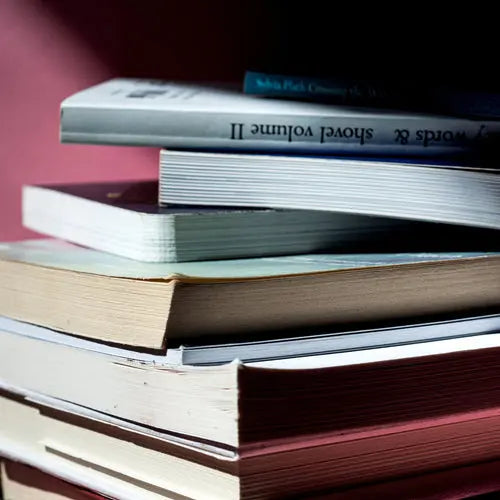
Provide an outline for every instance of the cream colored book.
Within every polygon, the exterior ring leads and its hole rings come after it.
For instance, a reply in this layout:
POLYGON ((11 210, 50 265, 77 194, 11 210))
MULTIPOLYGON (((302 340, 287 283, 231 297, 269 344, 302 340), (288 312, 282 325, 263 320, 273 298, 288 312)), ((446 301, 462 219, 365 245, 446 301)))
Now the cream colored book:
POLYGON ((0 464, 0 482, 4 500, 106 500, 106 497, 63 480, 56 476, 33 467, 28 466, 19 462, 10 460, 3 460, 0 464))
POLYGON ((19 460, 120 500, 187 500, 256 500, 274 498, 313 497, 325 490, 346 488, 460 466, 497 460, 500 441, 500 409, 496 407, 473 412, 463 412, 432 419, 411 419, 390 427, 366 428, 350 433, 311 435, 293 443, 280 443, 274 446, 243 448, 234 454, 218 455, 214 452, 195 450, 187 445, 175 444, 165 438, 146 434, 143 429, 127 430, 118 424, 111 424, 6 395, 0 395, 0 453, 10 459, 19 460))
POLYGON ((463 401, 467 400, 467 409, 480 409, 496 400, 499 378, 497 371, 500 333, 496 330, 478 335, 395 346, 244 363, 238 360, 216 366, 195 366, 144 358, 133 353, 102 352, 20 334, 3 327, 0 331, 0 388, 17 392, 37 401, 59 401, 81 413, 96 417, 96 412, 129 428, 142 425, 158 431, 236 449, 240 446, 297 439, 309 433, 340 432, 365 426, 375 426, 407 417, 409 411, 424 418, 463 409, 463 401), (437 384, 447 396, 436 398, 433 391, 437 384))
POLYGON ((264 333, 293 331, 380 321, 391 321, 435 315, 471 312, 500 306, 500 253, 321 254, 181 263, 143 263, 53 240, 34 240, 15 243, 5 243, 0 245, 0 315, 88 338, 133 346, 162 349, 168 344, 205 336, 219 339, 264 333))

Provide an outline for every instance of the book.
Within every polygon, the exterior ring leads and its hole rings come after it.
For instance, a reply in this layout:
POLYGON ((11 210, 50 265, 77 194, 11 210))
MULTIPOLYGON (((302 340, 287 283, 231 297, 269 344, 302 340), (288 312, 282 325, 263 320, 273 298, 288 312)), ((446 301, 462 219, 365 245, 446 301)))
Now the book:
MULTIPOLYGON (((2 390, 0 397, 0 453, 9 458, 43 465, 48 468, 66 467, 66 473, 84 471, 83 478, 89 480, 93 472, 107 475, 108 485, 126 482, 158 494, 176 493, 192 498, 268 498, 279 493, 290 496, 352 486, 497 459, 500 440, 500 417, 497 370, 499 333, 461 339, 384 349, 369 360, 361 353, 350 353, 352 362, 345 364, 341 355, 312 357, 262 365, 233 363, 214 368, 158 366, 92 354, 93 362, 79 364, 69 350, 61 354, 58 363, 47 353, 62 347, 52 343, 42 350, 32 338, 12 350, 0 349, 2 390), (95 368, 106 363, 109 373, 95 368)), ((6 339, 2 333, 2 347, 14 347, 6 339)))
POLYGON ((375 498, 393 499, 410 498, 422 500, 443 499, 454 499, 493 500, 500 490, 500 479, 498 475, 500 468, 500 461, 493 460, 485 462, 471 464, 399 478, 388 481, 335 491, 331 491, 327 493, 313 497, 316 500, 350 500, 354 498, 358 500, 371 500, 375 498))
POLYGON ((500 229, 500 176, 496 169, 467 167, 460 164, 433 163, 355 158, 321 158, 273 155, 238 154, 161 150, 159 203, 243 206, 317 210, 400 218, 456 224, 496 229, 500 229))
POLYGON ((314 211, 294 211, 263 209, 239 209, 200 207, 158 206, 158 181, 139 182, 113 182, 59 185, 23 186, 23 223, 27 228, 99 250, 134 259, 151 262, 173 262, 306 253, 322 250, 376 245, 378 240, 389 236, 394 239, 399 235, 406 239, 418 228, 403 226, 400 221, 341 214, 330 214, 314 211))
MULTIPOLYGON (((498 476, 499 461, 489 461, 399 478, 387 481, 350 488, 342 488, 328 491, 328 493, 309 496, 317 500, 371 500, 375 498, 417 498, 421 500, 430 500, 436 497, 485 500, 495 496, 484 496, 488 494, 494 495, 500 488, 500 480, 498 476)), ((103 499, 108 498, 60 479, 54 474, 10 460, 3 460, 2 466, 4 498, 19 500, 72 500, 103 499)), ((140 493, 130 483, 129 492, 134 488, 135 499, 151 498, 153 494, 148 491, 146 485, 140 493)), ((117 490, 112 497, 120 498, 117 490)), ((73 481, 82 482, 77 478, 72 478, 73 481)), ((53 468, 57 473, 57 465, 53 468)), ((168 497, 162 496, 163 500, 168 497)))
POLYGON ((400 101, 400 95, 389 92, 389 87, 382 82, 357 80, 346 78, 331 78, 308 75, 289 75, 252 71, 246 71, 244 77, 243 92, 247 94, 279 98, 304 99, 332 102, 350 105, 370 105, 375 106, 388 100, 391 105, 393 100, 400 101))
POLYGON ((481 118, 498 119, 500 115, 500 93, 458 89, 447 86, 424 86, 421 82, 372 80, 341 77, 331 77, 307 75, 288 75, 251 71, 246 71, 244 79, 243 91, 248 94, 279 98, 302 99, 348 105, 390 108, 432 112, 455 116, 465 116, 481 118))
POLYGON ((82 91, 64 100, 61 105, 60 137, 62 142, 154 146, 183 149, 250 150, 316 154, 423 155, 453 154, 488 149, 500 130, 500 122, 491 120, 482 121, 456 118, 445 116, 383 110, 353 108, 323 104, 264 99, 225 89, 177 83, 131 79, 114 79, 82 91))
POLYGON ((385 321, 392 321, 448 314, 471 314, 475 311, 498 307, 500 298, 499 289, 500 252, 453 252, 354 254, 309 254, 293 256, 176 263, 147 263, 132 260, 54 240, 29 240, 4 244, 0 245, 0 315, 80 336, 115 343, 161 349, 171 342, 205 336, 221 339, 225 336, 258 335, 267 332, 288 332, 326 327, 385 321))
POLYGON ((3 460, 0 464, 1 488, 3 492, 3 498, 6 500, 106 500, 106 497, 63 480, 54 475, 42 471, 36 468, 28 466, 22 463, 10 460, 3 460))
MULTIPOLYGON (((89 467, 84 468, 76 463, 71 464, 72 468, 76 469, 76 473, 62 472, 70 476, 71 482, 59 479, 61 464, 49 459, 49 464, 42 463, 31 466, 12 460, 4 460, 1 465, 4 499, 25 500, 61 500, 65 499, 78 500, 102 499, 107 498, 78 485, 85 481, 87 475, 93 478, 92 489, 105 489, 112 498, 132 500, 130 495, 134 495, 133 500, 158 499, 161 490, 161 500, 168 498, 179 499, 179 494, 168 494, 166 490, 146 484, 141 485, 138 481, 128 481, 125 475, 110 475, 108 479, 114 489, 106 488, 99 479, 99 472, 89 467), (84 471, 82 480, 80 468, 84 471)), ((487 462, 474 463, 411 475, 374 483, 331 489, 326 492, 316 494, 309 490, 308 497, 317 500, 371 500, 375 498, 417 498, 421 500, 430 500, 434 498, 480 498, 475 495, 495 494, 500 488, 500 480, 498 476, 500 461, 492 460, 487 462)), ((480 497, 484 499, 495 496, 480 497)), ((37 462, 31 458, 30 462, 37 462)))
POLYGON ((229 363, 236 359, 242 362, 255 362, 356 351, 388 347, 490 334, 500 332, 500 314, 486 314, 485 315, 468 317, 461 316, 439 321, 405 324, 393 324, 382 327, 360 330, 334 330, 327 333, 310 330, 299 336, 285 337, 275 334, 262 334, 255 338, 248 336, 249 340, 244 337, 229 342, 221 341, 212 344, 213 339, 191 339, 177 347, 172 346, 160 352, 151 352, 107 344, 69 335, 36 325, 0 316, 0 330, 6 331, 32 338, 126 359, 134 359, 157 365, 180 365, 205 366, 229 363))
POLYGON ((500 333, 496 332, 439 340, 335 353, 247 362, 237 360, 219 365, 204 366, 186 365, 157 359, 149 360, 129 350, 128 355, 92 350, 68 343, 63 344, 13 331, 3 326, 0 332, 0 379, 3 389, 16 392, 38 401, 62 401, 68 409, 96 417, 96 412, 107 415, 106 420, 134 429, 136 425, 146 426, 156 431, 210 443, 219 448, 233 448, 254 443, 278 443, 282 440, 295 440, 303 434, 342 433, 354 429, 387 425, 407 419, 411 410, 412 419, 422 419, 464 411, 477 411, 498 403, 498 377, 495 367, 498 360, 500 333), (435 397, 436 383, 440 388, 442 397, 435 397))

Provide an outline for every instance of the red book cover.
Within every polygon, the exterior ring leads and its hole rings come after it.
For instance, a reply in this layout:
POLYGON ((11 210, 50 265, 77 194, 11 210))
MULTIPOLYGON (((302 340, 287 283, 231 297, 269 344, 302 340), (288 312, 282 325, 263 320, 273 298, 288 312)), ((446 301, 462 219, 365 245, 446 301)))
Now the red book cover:
MULTIPOLYGON (((16 483, 19 485, 27 486, 34 490, 38 490, 46 492, 56 493, 60 496, 69 500, 106 500, 106 498, 85 488, 72 484, 57 477, 21 463, 8 460, 2 462, 4 489, 4 495, 6 499, 10 498, 16 500, 5 491, 8 487, 13 487, 16 483)), ((34 496, 37 491, 33 491, 34 496)))

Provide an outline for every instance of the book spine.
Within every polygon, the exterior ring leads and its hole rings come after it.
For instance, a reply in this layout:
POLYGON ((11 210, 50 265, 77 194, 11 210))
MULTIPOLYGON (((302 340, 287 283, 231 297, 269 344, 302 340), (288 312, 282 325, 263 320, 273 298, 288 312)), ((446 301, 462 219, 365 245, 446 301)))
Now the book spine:
POLYGON ((308 77, 247 71, 245 74, 243 91, 247 94, 278 98, 301 99, 325 102, 333 102, 350 105, 367 106, 386 108, 399 108, 411 110, 423 110, 457 116, 480 118, 496 119, 500 117, 500 94, 491 92, 483 92, 467 90, 459 90, 445 87, 427 88, 420 86, 395 82, 394 85, 375 81, 308 77))
POLYGON ((429 92, 430 96, 429 102, 434 103, 436 107, 440 107, 444 112, 460 116, 464 116, 493 119, 492 120, 500 118, 500 94, 495 93, 453 90, 437 89, 429 92))
MULTIPOLYGON (((360 86, 350 85, 347 81, 339 79, 323 79, 311 77, 291 76, 254 72, 248 70, 245 74, 243 91, 247 94, 260 95, 271 97, 298 98, 329 98, 343 102, 347 102, 350 95, 358 95, 362 91, 360 86)), ((375 94, 377 90, 374 88, 366 88, 367 94, 375 94)))
POLYGON ((114 109, 81 108, 64 108, 61 120, 61 142, 152 146, 183 149, 274 152, 306 154, 388 155, 395 156, 415 155, 420 156, 453 154, 477 150, 487 145, 500 131, 500 121, 480 121, 421 115, 403 116, 393 115, 341 116, 315 115, 309 114, 299 115, 252 113, 187 112, 166 110, 114 109))

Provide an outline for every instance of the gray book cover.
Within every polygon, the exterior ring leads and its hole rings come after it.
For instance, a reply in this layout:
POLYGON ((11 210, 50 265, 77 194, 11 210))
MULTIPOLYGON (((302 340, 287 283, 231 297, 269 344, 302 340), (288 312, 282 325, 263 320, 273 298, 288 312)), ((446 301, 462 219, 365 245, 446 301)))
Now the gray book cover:
POLYGON ((352 154, 431 155, 475 149, 500 131, 500 122, 471 120, 462 118, 385 110, 374 110, 342 106, 261 98, 222 88, 157 81, 130 79, 114 79, 82 91, 64 100, 61 105, 61 142, 156 146, 173 148, 305 152, 315 154, 343 153, 352 154))

